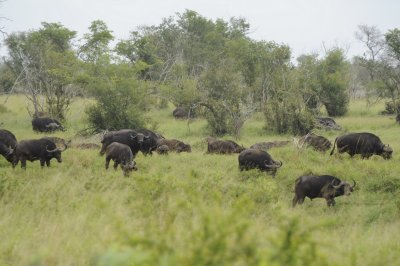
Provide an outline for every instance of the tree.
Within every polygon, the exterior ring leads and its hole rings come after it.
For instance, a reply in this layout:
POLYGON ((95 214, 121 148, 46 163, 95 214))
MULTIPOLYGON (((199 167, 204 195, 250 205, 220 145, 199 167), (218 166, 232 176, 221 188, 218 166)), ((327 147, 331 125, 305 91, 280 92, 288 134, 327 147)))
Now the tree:
POLYGON ((321 66, 322 74, 320 80, 321 87, 320 98, 326 109, 329 116, 340 116, 344 115, 347 111, 349 100, 349 95, 347 90, 349 83, 349 77, 348 72, 349 66, 345 58, 343 49, 335 48, 328 52, 325 58, 321 62, 321 66))
POLYGON ((254 110, 251 94, 247 90, 242 77, 241 73, 236 70, 235 66, 235 62, 229 59, 224 59, 218 64, 216 64, 205 71, 200 78, 198 86, 202 96, 201 105, 206 107, 206 118, 213 134, 218 135, 231 134, 238 138, 241 129, 245 121, 250 117, 254 110))
POLYGON ((299 88, 302 92, 304 102, 309 110, 316 114, 319 112, 319 108, 321 104, 320 94, 321 90, 321 86, 319 78, 321 74, 320 62, 318 58, 318 54, 313 53, 315 54, 303 55, 297 58, 298 64, 296 69, 299 88))
POLYGON ((18 81, 25 89, 26 95, 33 104, 35 115, 40 111, 47 111, 50 115, 61 119, 65 118, 65 114, 75 93, 73 82, 78 63, 74 54, 71 43, 77 32, 68 29, 58 23, 49 23, 43 22, 40 29, 27 32, 15 33, 8 36, 5 41, 9 52, 9 56, 5 61, 7 65, 14 73, 15 77, 21 77, 18 81))
POLYGON ((89 106, 85 111, 88 116, 89 132, 98 132, 104 130, 117 130, 127 128, 137 128, 145 126, 145 120, 143 111, 148 110, 149 101, 147 93, 147 83, 135 78, 135 71, 125 64, 118 65, 110 65, 106 70, 101 77, 93 78, 89 83, 88 87, 96 101, 93 105, 89 106))
POLYGON ((385 42, 384 44, 383 36, 379 29, 374 26, 362 25, 358 25, 359 30, 355 34, 356 38, 366 46, 366 50, 363 55, 355 58, 356 63, 366 70, 369 75, 369 79, 362 79, 367 92, 367 100, 369 104, 373 103, 375 98, 379 99, 383 97, 383 91, 379 89, 380 85, 379 78, 379 73, 380 64, 379 62, 382 57, 384 50, 385 42))
POLYGON ((391 106, 400 120, 400 30, 396 28, 388 31, 385 35, 382 35, 375 27, 363 26, 358 34, 361 41, 366 45, 367 51, 364 56, 357 59, 361 66, 365 68, 370 74, 370 78, 364 82, 367 89, 377 95, 378 99, 386 97, 390 98, 390 103, 386 104, 391 106), (371 40, 368 42, 364 40, 371 40), (372 31, 375 34, 371 34, 372 31))
POLYGON ((94 20, 91 24, 89 28, 90 33, 84 34, 83 41, 84 43, 79 47, 78 56, 85 62, 95 64, 108 63, 110 60, 110 55, 111 49, 109 48, 109 44, 114 38, 112 34, 112 31, 108 29, 107 25, 103 21, 99 20, 94 20))

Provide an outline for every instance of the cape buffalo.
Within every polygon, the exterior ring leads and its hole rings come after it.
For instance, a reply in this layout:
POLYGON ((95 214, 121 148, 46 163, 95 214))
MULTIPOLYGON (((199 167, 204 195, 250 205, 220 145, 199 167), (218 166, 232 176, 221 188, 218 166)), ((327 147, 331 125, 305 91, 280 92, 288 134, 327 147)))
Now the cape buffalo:
POLYGON ((128 176, 131 171, 133 170, 137 170, 136 164, 131 150, 129 146, 121 143, 114 142, 107 146, 106 151, 106 159, 105 168, 108 169, 109 167, 110 160, 114 160, 114 169, 116 170, 119 164, 121 165, 121 169, 122 169, 125 176, 128 176))
POLYGON ((167 145, 163 144, 164 145, 160 145, 156 148, 158 149, 156 150, 158 154, 163 155, 168 155, 169 149, 169 147, 167 145))
POLYGON ((49 167, 50 165, 50 160, 55 157, 60 164, 62 161, 61 157, 61 153, 66 149, 66 145, 63 149, 58 148, 54 142, 47 138, 42 138, 35 140, 23 140, 18 143, 15 149, 15 158, 12 164, 13 168, 17 165, 20 160, 21 162, 21 168, 26 169, 26 162, 27 160, 31 161, 40 160, 40 164, 43 168, 45 163, 49 167))
POLYGON ((275 141, 271 142, 262 142, 254 144, 251 147, 250 145, 250 149, 254 149, 265 150, 265 151, 270 149, 274 147, 279 147, 287 145, 291 141, 275 141))
POLYGON ((271 172, 273 176, 276 174, 277 169, 282 166, 282 162, 273 160, 270 154, 265 151, 260 150, 256 149, 246 149, 240 153, 238 158, 239 164, 239 168, 241 171, 245 170, 254 169, 258 169, 262 171, 266 171, 271 172))
POLYGON ((208 146, 207 153, 229 154, 232 153, 239 153, 241 152, 246 149, 244 147, 239 145, 235 142, 231 140, 218 140, 214 138, 209 137, 207 140, 208 146))
POLYGON ((317 135, 313 133, 308 133, 308 134, 300 138, 300 141, 299 139, 298 144, 299 148, 302 148, 304 145, 313 147, 314 150, 318 151, 325 152, 330 149, 332 145, 330 141, 326 138, 322 136, 317 135))
POLYGON ((333 118, 327 117, 316 117, 315 120, 316 127, 319 128, 329 130, 341 130, 341 126, 337 124, 333 118))
POLYGON ((134 157, 140 150, 140 143, 144 141, 145 136, 142 134, 130 129, 123 129, 123 130, 107 132, 103 137, 102 142, 101 140, 102 145, 100 153, 100 155, 104 155, 106 151, 106 149, 111 143, 116 142, 128 145, 130 148, 134 157))
POLYGON ((50 132, 58 130, 64 131, 64 127, 62 126, 60 122, 55 119, 50 118, 46 117, 35 117, 32 121, 32 126, 34 131, 39 132, 50 132))
POLYGON ((14 160, 15 152, 15 148, 17 144, 17 141, 15 135, 9 131, 5 129, 0 129, 0 154, 4 156, 6 160, 12 163, 14 160))
POLYGON ((173 110, 173 114, 174 118, 179 119, 187 119, 188 117, 188 112, 186 108, 182 107, 177 107, 177 108, 173 110))
POLYGON ((298 177, 295 182, 295 195, 292 202, 293 207, 295 207, 297 203, 301 205, 304 201, 305 197, 312 199, 317 198, 325 198, 328 206, 334 206, 335 202, 334 198, 339 196, 346 195, 350 195, 357 183, 353 179, 353 187, 347 181, 342 181, 338 178, 333 176, 327 175, 308 175, 298 177))
POLYGON ((136 130, 128 129, 123 129, 118 131, 111 131, 106 133, 103 137, 102 142, 101 140, 102 145, 100 155, 104 155, 106 151, 107 146, 111 144, 112 142, 116 142, 128 145, 131 149, 134 158, 140 150, 144 155, 152 154, 152 151, 156 150, 158 137, 155 133, 149 130, 145 129, 134 129, 136 130))
POLYGON ((141 128, 142 129, 135 129, 135 131, 139 134, 143 134, 144 137, 142 142, 140 142, 140 150, 145 156, 148 154, 152 155, 152 152, 156 150, 157 148, 157 142, 158 140, 164 138, 157 133, 156 133, 150 130, 141 128))
POLYGON ((350 134, 344 135, 336 138, 332 149, 330 155, 333 155, 336 145, 339 153, 347 152, 352 157, 356 154, 361 154, 362 158, 368 158, 373 155, 380 155, 385 159, 389 159, 392 157, 393 149, 388 145, 384 145, 379 138, 375 135, 371 133, 352 133, 350 134))
POLYGON ((167 146, 169 151, 174 151, 178 153, 183 152, 191 152, 191 147, 189 144, 185 144, 184 142, 174 139, 160 139, 156 142, 158 146, 165 145, 167 146))

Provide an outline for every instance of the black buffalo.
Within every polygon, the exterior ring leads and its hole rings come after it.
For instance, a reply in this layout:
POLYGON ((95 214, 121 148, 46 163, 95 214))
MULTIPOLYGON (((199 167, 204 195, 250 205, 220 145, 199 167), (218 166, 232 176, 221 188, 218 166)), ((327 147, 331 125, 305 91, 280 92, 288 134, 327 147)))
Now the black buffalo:
POLYGON ((160 145, 156 148, 158 149, 156 150, 158 154, 163 155, 168 155, 169 149, 169 147, 167 145, 163 144, 164 145, 160 145))
POLYGON ((186 108, 182 107, 177 107, 177 108, 173 110, 173 114, 174 118, 179 119, 187 119, 188 117, 188 110, 186 108))
POLYGON ((15 157, 12 164, 14 168, 20 160, 21 162, 21 168, 26 168, 26 160, 31 161, 40 160, 40 164, 43 168, 45 163, 49 168, 50 164, 50 159, 55 158, 60 163, 62 162, 61 153, 66 149, 66 145, 63 149, 58 148, 54 142, 47 138, 40 138, 42 139, 30 140, 23 140, 18 143, 15 149, 15 157))
POLYGON ((238 158, 239 164, 239 168, 241 171, 245 170, 254 169, 258 169, 264 171, 271 172, 274 176, 278 168, 282 167, 282 162, 273 160, 270 154, 265 151, 260 150, 256 149, 246 149, 240 153, 238 158))
POLYGON ((114 142, 107 146, 106 151, 106 159, 105 168, 108 169, 109 167, 110 160, 114 160, 114 169, 116 170, 119 164, 121 165, 121 169, 122 169, 125 176, 128 176, 129 174, 132 170, 137 170, 136 164, 131 150, 129 146, 128 145, 116 142, 114 142))
POLYGON ((130 148, 134 157, 140 150, 140 144, 144 139, 144 135, 139 133, 134 130, 128 129, 123 129, 123 130, 107 132, 103 137, 102 142, 101 140, 102 145, 100 153, 100 155, 104 155, 106 151, 106 149, 111 143, 116 142, 128 145, 130 148))
POLYGON ((246 149, 242 146, 231 140, 219 140, 214 138, 208 137, 207 140, 208 145, 207 149, 207 153, 229 154, 232 153, 239 153, 246 149))
POLYGON ((130 148, 134 157, 135 157, 140 150, 144 155, 152 154, 152 151, 156 150, 158 137, 155 133, 149 130, 145 129, 138 129, 134 130, 130 129, 123 129, 123 130, 107 132, 103 137, 102 142, 101 140, 102 145, 100 155, 104 155, 106 151, 107 146, 111 144, 112 142, 116 142, 128 145, 130 148))
POLYGON ((347 152, 352 157, 356 154, 361 154, 362 158, 368 158, 373 155, 380 155, 385 159, 389 159, 392 157, 393 149, 388 145, 384 145, 379 138, 375 135, 371 133, 353 133, 345 135, 336 138, 332 149, 330 154, 331 156, 334 152, 336 145, 339 153, 347 152))
POLYGON ((32 121, 32 126, 34 131, 39 132, 50 132, 60 130, 60 131, 64 131, 64 127, 62 126, 60 122, 55 119, 50 118, 46 117, 35 117, 32 121))
POLYGON ((353 191, 356 183, 353 179, 353 183, 352 187, 347 181, 342 181, 338 178, 333 176, 327 175, 305 175, 297 178, 295 182, 295 195, 292 202, 293 207, 304 202, 305 196, 311 199, 318 198, 325 198, 328 206, 334 206, 335 202, 334 198, 339 196, 346 195, 350 195, 353 191))
POLYGON ((157 142, 158 147, 164 145, 165 145, 168 147, 168 151, 174 151, 178 153, 183 152, 191 152, 191 147, 189 144, 185 144, 184 142, 174 139, 159 139, 157 142))
POLYGON ((330 141, 326 138, 322 136, 317 135, 313 133, 309 133, 302 137, 301 137, 298 144, 299 144, 299 148, 302 148, 304 146, 310 146, 315 150, 323 152, 325 152, 330 149, 332 145, 330 141))
POLYGON ((6 160, 12 163, 14 160, 15 152, 15 148, 17 144, 17 140, 14 134, 9 131, 5 129, 0 129, 0 154, 4 156, 6 160))
POLYGON ((265 151, 275 147, 281 147, 286 145, 291 142, 289 141, 273 141, 269 142, 262 142, 254 144, 251 147, 250 145, 250 149, 252 149, 265 150, 265 151))
POLYGON ((341 130, 341 126, 337 124, 333 118, 327 117, 316 117, 315 120, 316 127, 319 128, 329 130, 341 130))
POLYGON ((140 143, 140 150, 145 156, 149 154, 152 155, 152 152, 157 150, 157 142, 158 140, 163 138, 162 135, 161 135, 150 130, 141 128, 142 129, 135 129, 135 131, 139 134, 143 134, 143 142, 140 143))

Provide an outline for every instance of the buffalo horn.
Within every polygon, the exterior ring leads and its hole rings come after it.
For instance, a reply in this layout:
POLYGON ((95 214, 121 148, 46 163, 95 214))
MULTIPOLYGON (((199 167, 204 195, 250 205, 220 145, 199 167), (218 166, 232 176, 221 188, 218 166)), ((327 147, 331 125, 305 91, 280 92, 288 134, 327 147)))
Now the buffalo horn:
POLYGON ((13 147, 9 146, 8 149, 8 153, 5 155, 7 156, 11 155, 14 151, 15 150, 11 148, 13 147))
POLYGON ((332 180, 331 184, 333 188, 338 189, 340 188, 343 182, 341 180, 340 183, 337 185, 332 184, 334 183, 335 179, 333 180, 332 180))
POLYGON ((137 133, 134 137, 132 133, 131 132, 130 136, 132 140, 133 139, 137 137, 138 135, 137 133))
POLYGON ((62 152, 66 150, 67 149, 67 145, 66 144, 62 144, 64 145, 64 148, 62 149, 60 149, 56 147, 56 148, 52 150, 48 150, 48 145, 46 145, 46 151, 50 153, 53 153, 58 151, 62 152))
POLYGON ((278 165, 274 163, 275 164, 269 165, 267 164, 265 160, 264 162, 265 166, 269 168, 280 168, 282 166, 282 162, 279 161, 280 164, 278 165))
POLYGON ((53 153, 59 150, 58 149, 56 146, 56 148, 52 150, 48 150, 48 145, 46 145, 46 151, 50 153, 53 153))

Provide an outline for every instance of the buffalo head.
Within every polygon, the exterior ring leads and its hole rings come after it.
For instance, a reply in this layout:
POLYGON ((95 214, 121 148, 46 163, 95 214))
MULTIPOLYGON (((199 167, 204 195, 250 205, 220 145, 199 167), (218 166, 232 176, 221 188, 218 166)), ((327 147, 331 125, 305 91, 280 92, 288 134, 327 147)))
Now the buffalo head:
POLYGON ((334 195, 344 195, 348 196, 353 192, 356 185, 356 183, 354 179, 353 180, 353 185, 351 185, 347 182, 346 181, 342 181, 337 185, 330 184, 334 191, 334 195))
POLYGON ((47 145, 46 147, 46 151, 49 153, 47 154, 53 158, 56 158, 59 163, 63 162, 62 161, 61 157, 61 153, 66 150, 67 146, 67 145, 64 144, 64 148, 62 149, 55 147, 57 148, 51 149, 49 150, 47 145))
POLYGON ((382 156, 384 159, 388 159, 392 158, 393 149, 388 145, 384 145, 383 148, 382 156))

